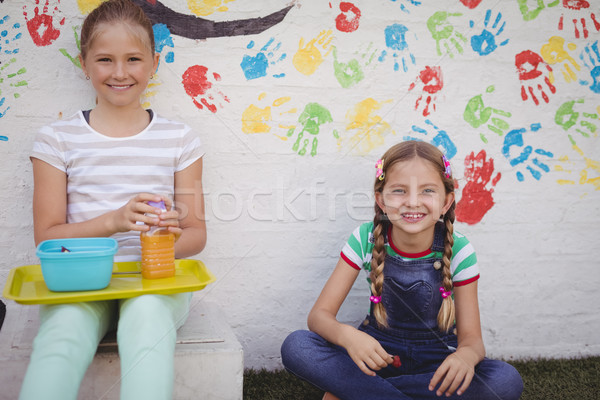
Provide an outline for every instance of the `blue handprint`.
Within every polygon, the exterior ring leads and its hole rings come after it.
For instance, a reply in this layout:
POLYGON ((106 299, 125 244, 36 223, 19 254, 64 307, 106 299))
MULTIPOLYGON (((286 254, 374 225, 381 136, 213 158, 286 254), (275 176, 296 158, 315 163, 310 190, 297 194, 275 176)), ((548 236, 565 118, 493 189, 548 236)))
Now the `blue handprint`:
MULTIPOLYGON (((509 39, 504 40, 498 45, 495 39, 503 33, 506 23, 507 22, 502 22, 500 26, 498 26, 502 20, 502 15, 499 11, 490 29, 497 29, 495 33, 493 33, 488 30, 488 26, 490 22, 492 12, 489 8, 486 12, 484 23, 484 28, 480 35, 475 35, 471 37, 471 46, 473 50, 482 56, 488 55, 498 48, 498 46, 505 46, 509 41, 509 39)), ((470 20, 470 25, 471 29, 474 25, 474 21, 470 20)))
MULTIPOLYGON (((457 149, 455 145, 448 135, 447 132, 439 128, 428 119, 426 119, 425 123, 433 127, 438 133, 432 139, 427 141, 440 149, 445 155, 448 159, 452 159, 457 153, 457 149)), ((413 125, 412 130, 416 133, 425 136, 429 135, 426 129, 413 125)), ((404 136, 403 139, 406 140, 423 140, 423 137, 404 136)))
POLYGON ((591 84, 589 80, 580 80, 580 84, 587 86, 595 93, 600 93, 600 52, 598 46, 598 41, 595 41, 592 45, 588 44, 580 54, 580 59, 582 60, 583 64, 590 72, 591 84))
MULTIPOLYGON (((549 172, 550 170, 549 166, 540 160, 535 154, 547 157, 553 157, 553 153, 542 149, 533 150, 532 146, 528 145, 524 147, 523 133, 527 132, 525 128, 511 130, 505 137, 502 151, 504 156, 510 161, 510 165, 513 167, 524 163, 529 160, 532 165, 527 165, 526 168, 535 180, 540 180, 543 172, 549 172), (524 148, 518 156, 511 156, 511 149, 514 147, 524 148), (533 158, 529 158, 533 153, 533 158)), ((537 123, 530 126, 531 131, 535 132, 541 129, 541 124, 537 123)), ((517 171, 516 174, 518 181, 524 181, 524 177, 522 171, 517 171)))
MULTIPOLYGON (((245 54, 240 65, 244 73, 247 80, 260 78, 266 76, 269 65, 273 65, 285 59, 288 54, 284 53, 274 61, 273 61, 282 44, 281 41, 271 49, 269 49, 275 40, 274 38, 271 38, 260 50, 254 57, 245 54)), ((255 45, 254 41, 251 41, 247 46, 248 49, 253 49, 255 45)), ((285 77, 285 73, 272 75, 277 78, 285 77)))
MULTIPOLYGON (((416 64, 415 57, 408 49, 408 44, 406 40, 406 33, 408 32, 408 28, 404 25, 400 24, 393 24, 385 28, 385 39, 387 48, 391 50, 394 58, 394 71, 398 71, 400 67, 398 60, 399 53, 408 53, 408 57, 413 66, 416 64)), ((403 55, 401 56, 402 68, 404 72, 408 71, 407 61, 406 57, 403 55)), ((378 60, 383 63, 387 54, 387 50, 383 50, 378 60)))
MULTIPOLYGON (((399 0, 400 6, 401 10, 407 13, 410 13, 409 9, 407 8, 406 4, 409 4, 415 6, 419 6, 421 5, 421 1, 413 0, 399 0)), ((397 2, 398 0, 390 0, 393 2, 397 2)))
POLYGON ((8 24, 8 20, 10 19, 10 15, 5 15, 0 21, 0 52, 6 54, 15 54, 19 52, 18 48, 15 49, 7 48, 11 43, 21 38, 22 37, 22 33, 18 31, 21 26, 19 23, 16 23, 4 30, 4 24, 8 24))
MULTIPOLYGON (((167 25, 163 24, 154 24, 153 29, 155 40, 155 52, 162 53, 163 48, 166 46, 174 48, 174 45, 170 30, 168 29, 167 25)), ((166 63, 173 63, 174 59, 174 51, 169 51, 164 57, 166 63)))

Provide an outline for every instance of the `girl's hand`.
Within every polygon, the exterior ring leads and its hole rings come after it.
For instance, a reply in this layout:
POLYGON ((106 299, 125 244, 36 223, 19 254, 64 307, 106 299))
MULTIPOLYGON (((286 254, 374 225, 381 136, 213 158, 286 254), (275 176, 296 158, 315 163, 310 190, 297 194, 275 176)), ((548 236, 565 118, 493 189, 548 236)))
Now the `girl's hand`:
POLYGON ((352 359, 361 370, 361 371, 370 376, 374 376, 377 374, 374 372, 386 367, 393 362, 393 356, 387 353, 378 341, 371 336, 352 327, 347 340, 348 345, 344 346, 352 359))
POLYGON ((166 207, 168 211, 164 211, 158 215, 159 221, 157 225, 163 227, 167 227, 169 232, 173 233, 175 236, 175 241, 177 241, 181 235, 183 231, 180 227, 179 222, 179 213, 176 209, 172 207, 172 202, 169 198, 163 197, 166 207))
POLYGON ((456 352, 448 356, 436 371, 429 384, 429 390, 432 391, 439 385, 435 395, 440 396, 444 394, 449 397, 456 391, 457 395, 462 395, 468 388, 474 376, 474 366, 461 357, 459 349, 456 352))
POLYGON ((140 193, 133 197, 122 207, 112 212, 110 220, 114 232, 126 232, 131 230, 136 231, 148 231, 151 225, 158 225, 160 222, 160 215, 165 212, 157 208, 151 206, 146 203, 149 201, 157 202, 163 200, 167 201, 160 196, 148 193, 140 193), (146 213, 157 215, 158 217, 145 216, 146 213), (144 224, 138 224, 139 221, 144 224))

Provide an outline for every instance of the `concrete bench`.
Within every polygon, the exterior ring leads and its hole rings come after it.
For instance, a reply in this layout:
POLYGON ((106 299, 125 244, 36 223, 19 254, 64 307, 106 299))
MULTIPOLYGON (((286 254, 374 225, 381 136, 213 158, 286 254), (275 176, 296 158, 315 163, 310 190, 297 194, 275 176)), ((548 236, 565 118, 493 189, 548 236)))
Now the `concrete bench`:
MULTIPOLYGON (((213 303, 199 301, 194 298, 191 304, 188 320, 178 332, 175 356, 175 378, 173 399, 242 399, 243 387, 243 352, 240 344, 229 326, 224 320, 218 306, 213 303)), ((5 321, 0 334, 0 399, 17 399, 32 349, 32 342, 37 332, 39 324, 37 306, 21 305, 9 302, 5 321)), ((97 353, 84 378, 79 393, 79 399, 119 399, 120 364, 114 335, 109 334, 100 344, 97 353)))

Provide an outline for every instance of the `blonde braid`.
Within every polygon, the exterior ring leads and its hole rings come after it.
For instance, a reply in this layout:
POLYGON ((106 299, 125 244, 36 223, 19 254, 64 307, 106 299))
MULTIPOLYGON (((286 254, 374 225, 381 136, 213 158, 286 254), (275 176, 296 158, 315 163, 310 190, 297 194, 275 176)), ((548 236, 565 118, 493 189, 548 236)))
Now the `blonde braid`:
MULTIPOLYGON (((372 254, 370 278, 371 282, 371 289, 373 296, 381 296, 383 287, 384 277, 383 268, 384 270, 384 262, 386 253, 385 248, 385 240, 383 232, 386 225, 384 221, 385 216, 381 210, 376 206, 376 214, 374 220, 374 228, 373 232, 374 246, 372 254)), ((373 313, 379 326, 387 327, 388 325, 386 311, 381 301, 374 304, 373 313)))
MULTIPOLYGON (((444 217, 444 221, 446 229, 446 234, 444 248, 443 259, 442 257, 443 265, 442 273, 443 277, 442 284, 445 291, 450 292, 452 291, 453 285, 450 266, 452 257, 452 247, 454 243, 453 234, 453 224, 455 217, 455 204, 454 202, 444 217)), ((444 298, 437 318, 440 331, 447 332, 453 327, 455 319, 455 311, 454 302, 451 295, 445 298, 444 298)))

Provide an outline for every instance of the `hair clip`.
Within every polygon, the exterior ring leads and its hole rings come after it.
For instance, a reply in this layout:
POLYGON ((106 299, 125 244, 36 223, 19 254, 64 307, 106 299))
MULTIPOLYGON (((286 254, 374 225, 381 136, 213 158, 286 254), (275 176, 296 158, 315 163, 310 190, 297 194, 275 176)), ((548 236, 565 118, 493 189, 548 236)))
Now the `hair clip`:
POLYGON ((381 181, 383 181, 385 177, 384 174, 383 167, 384 163, 384 159, 379 159, 381 160, 378 160, 375 167, 376 167, 376 177, 381 181))
POLYGON ((445 287, 440 287, 439 290, 443 298, 447 298, 447 297, 451 296, 452 292, 451 291, 447 291, 443 288, 445 287))
POLYGON ((445 155, 442 155, 442 159, 445 169, 444 174, 446 178, 450 178, 452 173, 451 171, 451 167, 449 162, 445 155))
POLYGON ((374 295, 370 296, 370 301, 375 304, 379 303, 381 300, 381 296, 372 296, 374 295))

